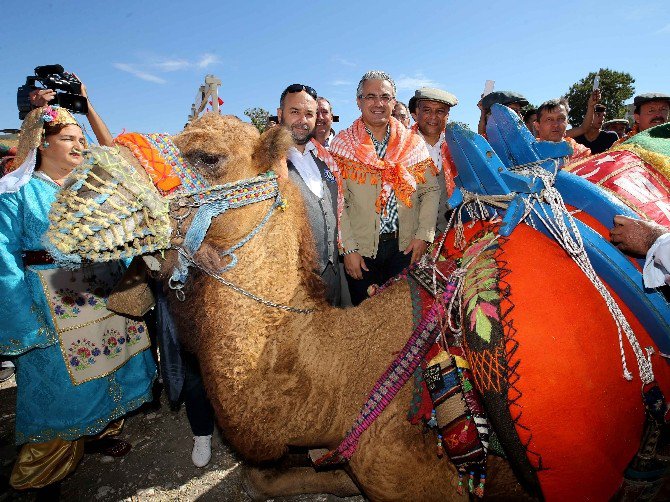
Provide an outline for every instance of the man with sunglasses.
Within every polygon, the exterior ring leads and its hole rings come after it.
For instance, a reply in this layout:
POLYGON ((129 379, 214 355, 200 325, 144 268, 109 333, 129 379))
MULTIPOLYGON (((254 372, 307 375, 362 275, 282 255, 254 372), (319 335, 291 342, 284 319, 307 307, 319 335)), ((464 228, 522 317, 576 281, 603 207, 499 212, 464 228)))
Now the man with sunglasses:
POLYGON ((330 151, 337 163, 341 176, 343 205, 340 218, 340 249, 344 256, 344 263, 352 304, 357 305, 371 293, 370 286, 381 285, 421 257, 434 237, 440 192, 434 175, 437 171, 424 141, 417 133, 406 128, 391 115, 395 104, 395 84, 389 75, 380 71, 370 71, 363 76, 357 88, 357 103, 362 115, 350 127, 340 132, 332 141, 330 151), (434 176, 426 176, 428 171, 434 176))
POLYGON ((300 189, 303 196, 317 251, 317 270, 325 284, 327 300, 333 305, 339 305, 341 300, 341 292, 337 242, 337 218, 338 184, 332 172, 338 168, 325 148, 314 139, 317 119, 318 96, 315 90, 309 86, 301 84, 292 84, 282 92, 277 113, 279 124, 289 130, 293 138, 294 144, 289 150, 287 158, 289 177, 300 189))

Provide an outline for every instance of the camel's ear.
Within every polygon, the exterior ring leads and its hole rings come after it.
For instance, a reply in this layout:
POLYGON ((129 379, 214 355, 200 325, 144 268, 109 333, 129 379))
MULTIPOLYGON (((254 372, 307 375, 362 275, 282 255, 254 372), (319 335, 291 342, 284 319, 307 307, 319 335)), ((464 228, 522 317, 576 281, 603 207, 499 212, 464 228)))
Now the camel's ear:
POLYGON ((287 176, 286 158, 289 147, 293 145, 293 140, 289 132, 283 127, 276 126, 265 131, 261 136, 253 154, 253 158, 254 164, 260 168, 261 172, 272 169, 281 177, 287 176))

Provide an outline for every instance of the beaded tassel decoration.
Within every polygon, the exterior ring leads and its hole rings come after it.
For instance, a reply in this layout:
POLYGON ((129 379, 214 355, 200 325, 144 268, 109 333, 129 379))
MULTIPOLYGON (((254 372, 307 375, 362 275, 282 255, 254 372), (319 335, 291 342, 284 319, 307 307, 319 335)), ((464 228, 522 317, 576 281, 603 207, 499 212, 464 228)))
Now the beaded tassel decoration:
POLYGON ((443 439, 442 435, 438 433, 437 448, 437 456, 440 458, 442 458, 444 454, 444 451, 442 443, 442 439, 443 439))
POLYGON ((480 473, 480 480, 479 485, 475 488, 473 492, 476 497, 481 498, 484 496, 484 492, 485 482, 486 477, 484 473, 480 473))
POLYGON ((437 425, 436 413, 435 409, 432 409, 431 413, 431 417, 427 424, 428 426, 432 428, 437 427, 438 423, 437 425))
POLYGON ((469 493, 470 492, 471 494, 474 490, 474 471, 470 471, 468 482, 469 493))
POLYGON ((459 471, 458 474, 459 481, 458 482, 457 488, 457 492, 459 495, 463 495, 464 491, 463 484, 463 473, 459 471))

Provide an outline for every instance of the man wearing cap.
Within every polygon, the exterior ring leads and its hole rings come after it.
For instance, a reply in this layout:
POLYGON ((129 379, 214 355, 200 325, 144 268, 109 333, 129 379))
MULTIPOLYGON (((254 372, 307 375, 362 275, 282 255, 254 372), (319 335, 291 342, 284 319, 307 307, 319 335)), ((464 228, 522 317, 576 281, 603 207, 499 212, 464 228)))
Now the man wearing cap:
POLYGON ((391 77, 385 72, 374 70, 366 73, 360 80, 356 94, 361 116, 348 128, 340 132, 331 143, 330 151, 336 161, 341 172, 343 203, 340 219, 341 251, 344 255, 344 262, 352 303, 356 306, 370 294, 369 286, 382 284, 425 254, 428 243, 433 242, 439 199, 439 189, 435 177, 426 177, 426 172, 437 171, 424 142, 416 133, 406 128, 391 115, 395 102, 396 87, 391 77))
POLYGON ((315 89, 302 84, 292 84, 283 91, 280 98, 280 106, 277 110, 279 124, 290 131, 294 142, 287 155, 289 178, 299 187, 304 199, 307 216, 311 226, 317 254, 317 270, 325 284, 327 300, 333 305, 340 305, 341 293, 337 243, 337 219, 338 187, 333 173, 338 169, 332 158, 325 148, 313 138, 317 119, 317 95, 315 89))
POLYGON ((481 112, 478 128, 478 133, 484 137, 486 134, 486 125, 488 116, 490 113, 491 106, 496 103, 504 105, 512 109, 518 114, 520 118, 523 118, 523 108, 529 104, 528 100, 522 95, 513 91, 495 91, 484 96, 478 104, 481 112))
POLYGON ((634 120, 637 125, 638 133, 650 128, 668 122, 670 111, 670 95, 661 93, 647 93, 639 95, 634 98, 634 120))
POLYGON ((620 139, 617 144, 627 140, 634 135, 655 126, 668 122, 670 113, 670 95, 662 93, 646 93, 638 95, 634 99, 634 119, 635 123, 631 131, 625 136, 620 139))
MULTIPOLYGON (((445 216, 447 211, 447 201, 454 188, 453 178, 455 174, 451 164, 448 146, 445 140, 445 129, 451 107, 458 104, 457 98, 451 93, 435 88, 424 87, 415 91, 416 109, 416 122, 411 128, 423 137, 432 159, 437 167, 438 172, 436 176, 441 192, 437 218, 436 229, 439 234, 446 230, 447 221, 445 216)), ((425 176, 434 176, 431 172, 425 176)))
POLYGON ((571 137, 578 143, 590 149, 591 154, 597 154, 603 152, 611 147, 618 139, 615 133, 602 130, 602 126, 607 108, 599 102, 601 97, 600 90, 596 89, 592 93, 588 100, 587 109, 584 119, 580 127, 571 129, 566 132, 566 136, 571 137))
POLYGON ((626 134, 629 123, 627 119, 612 119, 603 123, 603 130, 615 132, 619 138, 623 138, 626 134))

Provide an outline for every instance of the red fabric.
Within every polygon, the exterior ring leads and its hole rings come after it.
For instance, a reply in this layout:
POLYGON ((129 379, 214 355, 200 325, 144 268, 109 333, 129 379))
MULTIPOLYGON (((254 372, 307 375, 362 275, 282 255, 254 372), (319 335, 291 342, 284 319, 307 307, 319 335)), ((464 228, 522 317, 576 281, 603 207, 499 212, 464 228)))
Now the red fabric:
POLYGON ((624 150, 610 150, 594 156, 583 162, 567 166, 566 170, 578 175, 599 186, 614 195, 639 214, 666 226, 670 226, 670 182, 652 166, 642 160, 639 156, 632 152, 624 150))
MULTIPOLYGON (((621 482, 624 470, 639 446, 645 417, 636 361, 627 341, 624 340, 628 366, 635 379, 630 383, 623 378, 616 328, 604 301, 590 282, 560 247, 542 234, 524 225, 519 225, 504 245, 502 257, 510 271, 504 278, 510 285, 510 299, 514 306, 506 319, 511 320, 513 329, 507 334, 519 345, 508 366, 518 363, 518 380, 512 380, 508 397, 516 402, 509 407, 513 418, 519 417, 517 431, 523 443, 529 441, 529 451, 538 453, 546 470, 539 471, 538 475, 546 500, 607 500, 614 494, 621 482)), ((666 396, 670 396, 670 365, 656 354, 652 358, 656 378, 666 396)), ((622 302, 617 300, 635 332, 641 347, 656 346, 622 302)), ((483 227, 478 224, 471 229, 465 227, 466 239, 483 227)), ((530 452, 527 457, 537 467, 538 457, 530 452)), ((453 236, 447 242, 453 252, 453 236)), ((514 344, 511 340, 507 348, 511 350, 514 344)))

